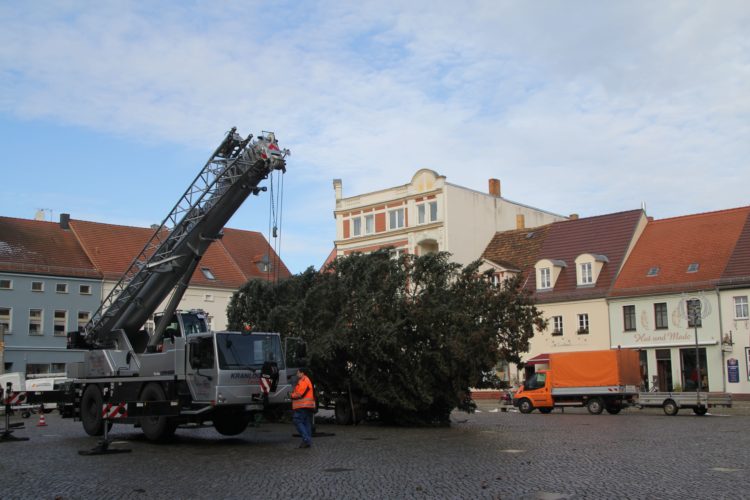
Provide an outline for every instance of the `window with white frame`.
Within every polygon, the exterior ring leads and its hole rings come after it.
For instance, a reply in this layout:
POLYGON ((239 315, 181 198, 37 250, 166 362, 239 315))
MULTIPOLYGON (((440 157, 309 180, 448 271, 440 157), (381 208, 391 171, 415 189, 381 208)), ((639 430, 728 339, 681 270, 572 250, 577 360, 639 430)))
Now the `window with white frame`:
POLYGON ((624 305, 623 308, 623 315, 624 331, 636 331, 636 318, 635 305, 624 305))
POLYGON ((591 262, 585 262, 580 265, 581 279, 581 284, 593 284, 593 271, 591 262))
POLYGON ((750 317, 749 313, 748 304, 748 296, 734 296, 735 312, 735 319, 747 319, 750 317))
POLYGON ((423 224, 431 222, 435 222, 437 219, 437 201, 429 201, 431 202, 421 203, 417 205, 418 224, 423 224))
POLYGON ((6 307, 0 307, 0 330, 2 330, 4 334, 11 334, 11 309, 6 307))
POLYGON ((40 281, 32 281, 31 284, 31 291, 36 292, 43 292, 44 290, 44 283, 40 281))
POLYGON ((63 310, 54 310, 54 328, 53 332, 55 336, 65 336, 67 327, 67 311, 63 310))
POLYGON ((42 326, 42 319, 43 311, 40 309, 29 309, 29 318, 28 331, 29 335, 43 335, 42 326))
POLYGON ((389 229, 396 229, 403 228, 405 224, 404 213, 404 209, 402 208, 389 211, 389 229))
POLYGON ((0 279, 0 289, 11 290, 12 288, 12 280, 6 279, 0 279))
POLYGON ((84 311, 79 311, 78 314, 77 321, 77 325, 79 329, 79 330, 85 327, 88 322, 89 322, 90 318, 90 312, 84 311))
POLYGON ((373 234, 375 230, 374 225, 374 215, 370 214, 371 215, 366 215, 364 216, 365 228, 365 233, 366 235, 373 234))
POLYGON ((65 283, 57 283, 56 286, 56 293, 60 293, 64 294, 68 293, 68 285, 65 283))
POLYGON ((540 276, 540 289, 547 289, 551 288, 551 268, 542 268, 539 270, 540 276))
POLYGON ((360 236, 362 233, 362 219, 359 217, 357 217, 352 219, 352 236, 357 237, 355 236, 360 236))
POLYGON ((552 318, 553 328, 552 335, 556 336, 560 336, 563 335, 563 317, 561 316, 553 316, 552 318))
POLYGON ((578 334, 589 334, 589 317, 587 313, 578 314, 578 334))
POLYGON ((83 284, 79 285, 79 294, 84 295, 91 295, 92 293, 91 285, 86 284, 83 284))
POLYGON ((406 254, 406 249, 402 248, 397 248, 395 249, 391 249, 389 250, 389 254, 390 258, 395 259, 397 259, 402 255, 406 254))
POLYGON ((212 294, 205 294, 204 299, 205 302, 214 302, 214 295, 212 294))

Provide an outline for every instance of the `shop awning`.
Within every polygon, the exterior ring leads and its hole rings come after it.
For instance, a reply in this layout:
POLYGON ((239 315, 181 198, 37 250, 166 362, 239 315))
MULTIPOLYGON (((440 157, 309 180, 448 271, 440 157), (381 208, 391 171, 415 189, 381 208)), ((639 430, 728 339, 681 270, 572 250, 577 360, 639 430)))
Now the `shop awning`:
POLYGON ((545 353, 544 354, 540 354, 531 358, 525 362, 526 366, 542 364, 548 364, 549 362, 549 354, 545 353))

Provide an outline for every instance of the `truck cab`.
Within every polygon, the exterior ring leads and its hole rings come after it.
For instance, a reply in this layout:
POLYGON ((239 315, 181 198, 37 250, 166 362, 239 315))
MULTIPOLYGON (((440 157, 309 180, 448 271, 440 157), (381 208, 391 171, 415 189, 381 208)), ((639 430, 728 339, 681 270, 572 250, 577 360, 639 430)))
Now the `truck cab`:
POLYGON ((547 413, 552 410, 554 403, 551 388, 551 382, 552 374, 546 370, 540 370, 529 376, 513 397, 513 406, 518 407, 521 412, 526 413, 530 412, 534 408, 538 408, 543 413, 547 413))

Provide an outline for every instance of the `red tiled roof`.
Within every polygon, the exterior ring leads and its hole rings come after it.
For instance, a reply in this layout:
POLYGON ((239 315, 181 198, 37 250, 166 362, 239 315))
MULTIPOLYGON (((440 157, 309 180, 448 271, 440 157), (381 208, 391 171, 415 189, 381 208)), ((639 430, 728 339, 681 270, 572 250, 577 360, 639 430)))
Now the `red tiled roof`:
MULTIPOLYGON (((591 298, 604 297, 612 285, 634 236, 638 223, 646 215, 641 209, 557 222, 553 223, 536 260, 547 259, 564 261, 568 267, 562 269, 553 290, 537 293, 537 301, 542 302, 553 302, 565 300, 579 300, 591 298), (605 262, 594 286, 588 287, 579 287, 577 281, 575 259, 585 253, 605 256, 609 261, 605 262)), ((528 281, 527 288, 533 292, 536 288, 535 278, 528 281)))
POLYGON ((746 220, 733 252, 725 269, 722 275, 722 282, 726 282, 727 284, 740 282, 745 283, 750 282, 750 214, 746 220))
POLYGON ((261 233, 257 232, 225 228, 221 243, 245 277, 245 281, 255 278, 269 280, 289 278, 291 273, 261 233), (271 272, 264 272, 257 266, 266 256, 271 264, 271 272))
POLYGON ((715 286, 725 273, 736 273, 746 269, 749 249, 736 249, 741 234, 747 241, 747 223, 750 207, 739 208, 652 221, 648 223, 621 272, 612 291, 613 296, 643 295, 664 292, 692 291, 715 286), (688 272, 689 264, 698 264, 697 272, 688 272), (657 275, 647 276, 651 268, 659 268, 657 275), (728 267, 729 262, 734 266, 728 267))
POLYGON ((323 270, 336 259, 337 255, 337 249, 334 247, 328 255, 320 269, 323 270))
MULTIPOLYGON (((71 220, 71 226, 86 253, 106 279, 118 280, 129 267, 134 259, 141 251, 153 233, 153 229, 124 226, 77 220, 71 220)), ((221 244, 216 242, 208 248, 190 281, 190 285, 224 288, 238 288, 248 280, 221 244), (202 273, 202 268, 208 268, 216 279, 211 281, 202 273)))
POLYGON ((526 273, 532 268, 538 259, 538 254, 552 224, 548 224, 539 227, 504 231, 495 234, 482 255, 483 258, 508 269, 516 269, 526 273))
POLYGON ((101 279, 101 275, 80 247, 72 231, 62 229, 59 223, 15 218, 0 217, 0 270, 5 271, 62 276, 96 278, 101 279))

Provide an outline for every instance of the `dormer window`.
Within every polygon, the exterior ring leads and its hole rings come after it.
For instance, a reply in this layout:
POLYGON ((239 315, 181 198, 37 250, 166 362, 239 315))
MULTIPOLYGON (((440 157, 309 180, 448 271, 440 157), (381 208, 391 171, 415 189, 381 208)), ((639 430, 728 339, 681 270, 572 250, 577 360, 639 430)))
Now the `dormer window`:
POLYGON ((660 270, 661 269, 657 266, 653 266, 655 267, 651 267, 648 271, 646 275, 650 277, 657 276, 660 270))
POLYGON ((697 272, 699 268, 699 264, 697 263, 690 263, 687 269, 687 273, 693 273, 697 272))
POLYGON ((536 277, 537 281, 536 286, 537 290, 549 290, 553 288, 562 270, 567 266, 564 261, 551 259, 542 259, 536 263, 535 267, 536 271, 536 277))
POLYGON ((204 266, 201 270, 205 278, 209 280, 216 280, 215 276, 209 268, 205 267, 204 266))
POLYGON ((576 266, 577 286, 591 286, 595 285, 604 265, 609 262, 608 258, 603 255, 588 253, 580 254, 576 259, 576 266))
POLYGON ((540 272, 540 284, 539 288, 544 289, 551 288, 551 272, 550 268, 543 268, 539 270, 540 272))
POLYGON ((593 277, 592 262, 585 262, 580 265, 581 279, 581 284, 593 284, 593 277))

